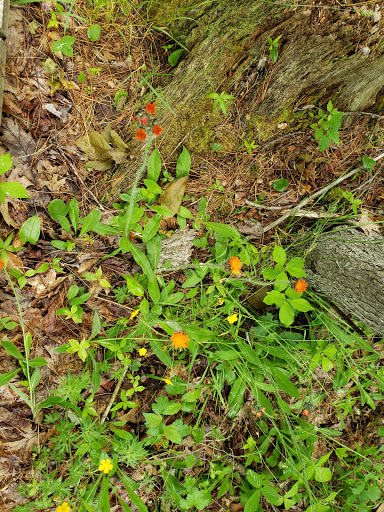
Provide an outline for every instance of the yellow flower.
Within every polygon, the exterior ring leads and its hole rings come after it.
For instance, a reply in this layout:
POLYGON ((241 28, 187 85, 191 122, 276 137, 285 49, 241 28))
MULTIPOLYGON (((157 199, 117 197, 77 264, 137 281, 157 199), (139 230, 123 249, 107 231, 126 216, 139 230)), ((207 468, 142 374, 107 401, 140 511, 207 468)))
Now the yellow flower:
POLYGON ((140 309, 136 309, 138 310, 135 310, 131 313, 130 318, 131 321, 140 311, 140 309))
POLYGON ((62 505, 59 505, 56 510, 56 512, 70 512, 71 510, 71 509, 67 502, 63 502, 62 505))
POLYGON ((145 356, 146 352, 147 354, 147 349, 145 348, 141 348, 139 351, 139 355, 141 356, 145 356))
POLYGON ((166 351, 167 350, 167 346, 163 346, 162 349, 162 351, 166 351))
POLYGON ((231 316, 227 317, 227 321, 231 324, 233 324, 238 321, 238 317, 237 313, 232 314, 231 316))
POLYGON ((165 383, 170 385, 174 386, 174 385, 170 379, 163 378, 159 379, 165 382, 165 383))
MULTIPOLYGON (((106 473, 104 474, 108 474, 111 469, 112 471, 113 465, 110 460, 111 459, 106 459, 105 461, 104 459, 100 461, 99 470, 100 471, 106 473)), ((69 511, 65 511, 63 512, 67 512, 69 511)))
POLYGON ((220 306, 224 303, 224 299, 219 297, 217 300, 217 305, 220 306))

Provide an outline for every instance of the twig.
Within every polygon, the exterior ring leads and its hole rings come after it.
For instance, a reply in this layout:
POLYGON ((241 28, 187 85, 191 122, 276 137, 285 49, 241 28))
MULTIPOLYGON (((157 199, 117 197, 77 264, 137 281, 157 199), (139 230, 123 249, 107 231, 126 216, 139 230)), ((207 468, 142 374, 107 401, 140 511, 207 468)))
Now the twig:
POLYGON ((111 398, 104 412, 100 422, 102 425, 105 421, 107 417, 115 399, 120 389, 128 370, 128 366, 127 365, 124 369, 123 373, 119 379, 111 398))
MULTIPOLYGON (((341 176, 334 182, 330 184, 306 198, 299 203, 296 208, 290 210, 277 220, 267 225, 266 227, 262 228, 263 233, 265 233, 278 225, 291 216, 296 214, 297 210, 298 211, 316 198, 322 195, 343 181, 347 179, 355 174, 364 168, 362 165, 346 174, 341 176)), ((384 157, 384 152, 378 156, 374 158, 376 162, 384 157)))

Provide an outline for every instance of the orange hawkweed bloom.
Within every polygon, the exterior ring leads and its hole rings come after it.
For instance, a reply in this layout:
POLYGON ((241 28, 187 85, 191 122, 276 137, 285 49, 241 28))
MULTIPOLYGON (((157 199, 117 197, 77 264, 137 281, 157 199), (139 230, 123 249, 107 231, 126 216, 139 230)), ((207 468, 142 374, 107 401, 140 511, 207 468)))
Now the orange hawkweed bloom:
POLYGON ((146 131, 142 128, 138 129, 138 130, 136 134, 136 138, 140 141, 144 141, 146 138, 146 131))
POLYGON ((156 106, 153 104, 150 103, 146 104, 146 112, 149 114, 154 114, 156 109, 156 106))
POLYGON ((149 121, 147 116, 143 116, 141 119, 141 124, 144 126, 148 124, 148 120, 149 121))
POLYGON ((241 272, 241 268, 242 264, 239 258, 237 257, 231 257, 229 261, 229 264, 231 268, 232 273, 237 274, 238 274, 241 272))
POLYGON ((302 293, 307 289, 308 285, 306 281, 301 279, 302 280, 297 281, 295 285, 295 291, 301 294, 302 293))
POLYGON ((0 258, 0 270, 4 268, 4 263, 3 259, 0 258))
POLYGON ((170 344, 176 349, 178 349, 187 348, 189 343, 189 337, 182 331, 177 332, 173 333, 170 339, 172 343, 170 344))
POLYGON ((161 133, 162 130, 158 125, 154 125, 153 129, 152 130, 153 134, 157 136, 161 133))

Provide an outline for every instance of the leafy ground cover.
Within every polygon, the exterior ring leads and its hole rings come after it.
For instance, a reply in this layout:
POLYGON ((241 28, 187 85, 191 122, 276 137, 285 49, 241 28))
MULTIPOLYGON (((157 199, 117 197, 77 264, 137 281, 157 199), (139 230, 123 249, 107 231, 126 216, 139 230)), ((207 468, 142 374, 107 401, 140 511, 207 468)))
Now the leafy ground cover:
MULTIPOLYGON (((304 265, 306 245, 327 228, 333 215, 338 223, 354 220, 362 225, 362 207, 372 210, 381 205, 381 182, 375 160, 382 135, 380 125, 360 124, 341 131, 341 114, 330 101, 307 119, 303 133, 266 140, 243 140, 231 110, 238 107, 234 91, 212 93, 213 105, 223 116, 221 131, 233 130, 240 143, 228 153, 215 141, 202 156, 182 145, 170 155, 162 155, 161 139, 166 128, 156 114, 161 95, 153 102, 142 102, 141 95, 154 90, 179 59, 178 47, 163 28, 155 26, 145 5, 100 0, 88 3, 46 2, 12 9, 3 122, 0 195, 2 213, 0 407, 1 506, 3 511, 194 511, 365 511, 382 509, 382 398, 384 381, 382 343, 362 325, 364 336, 350 329, 307 284, 304 265), (284 212, 362 162, 362 168, 333 194, 323 195, 313 208, 274 229, 265 229, 284 212), (103 200, 105 189, 114 185, 110 173, 134 153, 141 164, 131 186, 111 207, 103 200)), ((277 40, 265 43, 274 64, 279 57, 277 40)), ((365 212, 364 224, 372 230, 372 221, 365 212)))

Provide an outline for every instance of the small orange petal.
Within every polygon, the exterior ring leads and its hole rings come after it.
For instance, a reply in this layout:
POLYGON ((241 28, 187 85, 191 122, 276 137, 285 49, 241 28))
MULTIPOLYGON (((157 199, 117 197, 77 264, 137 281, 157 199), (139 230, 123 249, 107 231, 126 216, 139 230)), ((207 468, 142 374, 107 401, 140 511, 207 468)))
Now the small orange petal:
POLYGON ((237 257, 231 257, 229 261, 229 264, 231 268, 232 273, 237 274, 238 274, 241 272, 241 268, 242 264, 239 258, 237 257))
POLYGON ((189 337, 182 331, 177 332, 173 333, 170 339, 171 341, 171 345, 176 349, 178 349, 187 348, 189 343, 189 337))
POLYGON ((296 282, 295 287, 295 291, 301 294, 302 293, 307 289, 308 285, 306 281, 304 280, 300 280, 296 282))

